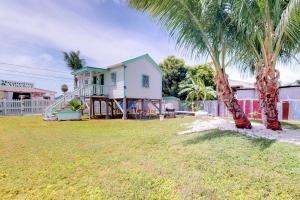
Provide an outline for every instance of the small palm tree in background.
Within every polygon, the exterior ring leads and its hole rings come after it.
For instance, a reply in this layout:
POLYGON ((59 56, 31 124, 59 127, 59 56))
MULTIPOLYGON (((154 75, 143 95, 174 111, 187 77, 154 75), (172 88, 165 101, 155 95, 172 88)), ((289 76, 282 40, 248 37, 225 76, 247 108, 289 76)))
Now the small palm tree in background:
POLYGON ((68 90, 68 86, 65 84, 64 83, 61 87, 61 91, 65 94, 68 90))
POLYGON ((190 76, 189 78, 188 76, 188 81, 185 82, 180 85, 180 90, 179 94, 185 94, 187 95, 186 99, 186 103, 191 106, 192 110, 194 111, 200 108, 195 108, 194 103, 195 102, 202 100, 204 106, 204 101, 207 99, 214 99, 216 96, 216 91, 211 87, 207 87, 201 79, 196 79, 190 76))
POLYGON ((193 56, 197 58, 204 55, 209 56, 212 61, 215 71, 216 89, 218 95, 232 115, 237 128, 252 128, 251 124, 238 102, 229 84, 228 77, 225 70, 230 63, 228 59, 230 54, 233 50, 233 46, 235 27, 230 25, 230 16, 231 14, 230 1, 220 0, 172 0, 129 0, 130 4, 137 9, 146 11, 164 25, 169 32, 170 36, 176 39, 177 45, 185 50, 193 56))
POLYGON ((65 103, 65 97, 66 93, 68 90, 68 86, 65 84, 64 83, 61 87, 61 91, 62 91, 64 95, 63 96, 64 100, 63 98, 64 101, 64 105, 65 103))
POLYGON ((70 51, 69 53, 65 52, 63 52, 64 58, 65 61, 68 67, 73 71, 83 68, 85 65, 85 60, 80 58, 80 51, 70 51))

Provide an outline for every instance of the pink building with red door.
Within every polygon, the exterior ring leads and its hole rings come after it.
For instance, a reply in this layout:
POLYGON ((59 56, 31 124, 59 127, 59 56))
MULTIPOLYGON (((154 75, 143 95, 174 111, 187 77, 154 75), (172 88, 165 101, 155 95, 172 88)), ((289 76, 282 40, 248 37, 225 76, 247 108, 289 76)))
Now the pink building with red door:
MULTIPOLYGON (((300 120, 300 85, 292 85, 290 86, 283 86, 279 87, 279 99, 278 106, 277 104, 279 114, 279 118, 285 120, 300 120)), ((247 116, 252 117, 250 116, 254 113, 260 113, 254 117, 261 118, 261 112, 258 100, 255 89, 253 88, 239 88, 236 92, 236 96, 239 101, 239 102, 247 116)))

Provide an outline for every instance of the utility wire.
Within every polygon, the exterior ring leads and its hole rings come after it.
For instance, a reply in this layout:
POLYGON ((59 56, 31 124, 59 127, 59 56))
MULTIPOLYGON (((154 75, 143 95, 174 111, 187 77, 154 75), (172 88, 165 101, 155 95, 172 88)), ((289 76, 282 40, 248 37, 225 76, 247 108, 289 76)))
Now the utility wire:
POLYGON ((50 70, 52 69, 38 67, 28 66, 15 64, 3 62, 0 62, 0 65, 7 65, 19 67, 26 68, 41 70, 44 70, 57 73, 70 73, 70 71, 62 71, 50 70))
POLYGON ((60 79, 73 80, 72 78, 62 77, 50 75, 46 75, 33 73, 24 72, 12 70, 6 69, 1 69, 0 67, 0 72, 3 71, 16 73, 20 73, 30 75, 34 75, 35 77, 35 75, 39 76, 43 76, 53 78, 60 79))
MULTIPOLYGON (((62 81, 62 82, 66 80, 54 78, 48 77, 43 77, 32 75, 15 74, 11 73, 2 73, 1 71, 0 75, 7 75, 18 76, 22 76, 27 78, 31 78, 44 79, 49 80, 62 81)), ((68 80, 70 81, 65 81, 71 83, 72 83, 72 81, 68 80)), ((21 72, 16 72, 19 73, 21 72)))

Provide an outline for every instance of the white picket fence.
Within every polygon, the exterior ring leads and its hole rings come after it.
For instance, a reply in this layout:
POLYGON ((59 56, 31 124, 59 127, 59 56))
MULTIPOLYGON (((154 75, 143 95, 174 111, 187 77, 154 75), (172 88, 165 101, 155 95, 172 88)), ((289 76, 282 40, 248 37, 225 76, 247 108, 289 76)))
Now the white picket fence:
POLYGON ((0 100, 0 116, 16 116, 27 115, 38 114, 42 114, 49 105, 53 103, 53 101, 51 100, 0 100))

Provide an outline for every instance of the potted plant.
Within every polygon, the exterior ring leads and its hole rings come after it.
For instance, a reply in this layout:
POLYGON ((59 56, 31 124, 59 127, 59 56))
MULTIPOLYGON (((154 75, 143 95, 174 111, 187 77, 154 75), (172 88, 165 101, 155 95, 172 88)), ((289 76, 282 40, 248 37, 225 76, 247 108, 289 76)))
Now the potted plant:
POLYGON ((70 101, 68 105, 69 110, 61 111, 57 113, 57 117, 59 121, 66 120, 81 120, 81 116, 82 114, 81 110, 83 109, 83 106, 81 102, 75 99, 74 99, 70 101))

